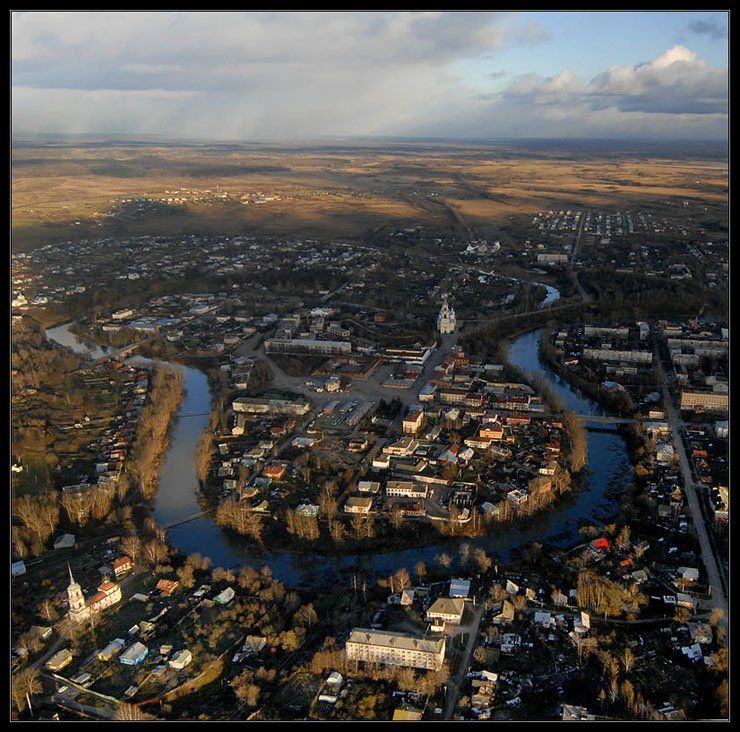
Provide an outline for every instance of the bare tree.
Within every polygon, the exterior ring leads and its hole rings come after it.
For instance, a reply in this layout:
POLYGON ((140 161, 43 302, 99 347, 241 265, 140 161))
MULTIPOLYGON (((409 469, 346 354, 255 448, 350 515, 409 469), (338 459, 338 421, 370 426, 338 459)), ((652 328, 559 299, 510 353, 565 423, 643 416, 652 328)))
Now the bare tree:
POLYGON ((622 682, 620 692, 625 704, 630 711, 634 713, 635 709, 635 690, 633 684, 629 679, 626 679, 622 682))
POLYGON ((688 608, 677 606, 675 610, 674 619, 678 625, 682 625, 686 624, 691 616, 691 612, 688 608))
POLYGON ((482 573, 488 572, 492 565, 492 561, 491 559, 482 548, 475 548, 472 553, 472 558, 478 569, 482 573))
POLYGON ((634 666, 635 658, 634 654, 632 650, 629 646, 626 646, 622 654, 622 662, 626 673, 629 674, 634 666))
POLYGON ((403 590, 411 586, 410 578, 407 570, 403 567, 401 567, 390 577, 390 586, 391 592, 403 590))
POLYGON ((629 549, 630 545, 630 529, 629 525, 624 525, 617 536, 616 543, 617 547, 621 550, 625 550, 629 549))
POLYGON ((30 667, 17 672, 12 678, 12 684, 11 689, 13 700, 16 704, 19 712, 22 711, 26 696, 32 697, 42 693, 43 689, 38 669, 30 667))
POLYGON ((168 546, 156 539, 151 539, 142 546, 142 555, 144 559, 150 567, 154 567, 163 561, 168 557, 169 553, 168 546))
POLYGON ((39 614, 46 622, 52 622, 58 618, 58 612, 53 599, 47 598, 40 602, 39 607, 39 614))
POLYGON ((610 676, 608 684, 608 691, 609 697, 611 702, 614 703, 618 697, 619 693, 619 684, 618 677, 615 673, 615 675, 610 676))
POLYGON ((310 628, 317 622, 318 618, 316 611, 311 603, 303 606, 295 613, 293 619, 294 625, 297 625, 301 627, 310 628))
POLYGON ((154 716, 144 711, 139 707, 135 705, 126 703, 122 703, 117 708, 115 712, 115 719, 119 721, 134 721, 155 720, 154 716))
POLYGON ((351 522, 350 521, 354 534, 355 538, 359 540, 364 536, 364 524, 363 517, 359 514, 352 515, 351 522))
POLYGON ((334 520, 329 522, 329 532, 332 539, 335 543, 340 544, 344 539, 345 533, 345 529, 343 523, 339 520, 334 520))
POLYGON ((507 593, 505 589, 499 583, 495 583, 490 586, 489 595, 493 602, 499 602, 507 597, 507 593))
POLYGON ((338 512, 339 508, 335 490, 329 489, 329 486, 336 486, 332 481, 326 484, 319 497, 319 508, 323 516, 325 516, 330 523, 338 512))
POLYGON ((33 497, 28 495, 15 499, 12 506, 14 516, 27 528, 33 539, 33 547, 36 553, 40 553, 56 527, 56 520, 50 520, 55 516, 58 521, 58 511, 56 493, 51 496, 45 496, 33 497), (50 505, 53 500, 54 506, 50 505))
POLYGON ((401 527, 403 523, 404 519, 403 511, 398 503, 394 503, 391 510, 390 518, 390 522, 394 530, 398 531, 401 527))
POLYGON ((13 551, 16 556, 21 559, 25 558, 28 554, 28 548, 24 536, 24 528, 15 525, 11 527, 11 539, 13 551))
POLYGON ((471 558, 471 545, 466 542, 460 545, 459 550, 459 554, 460 568, 468 570, 471 558))
POLYGON ((134 564, 135 564, 139 557, 141 552, 142 543, 139 537, 135 534, 121 538, 121 547, 125 554, 130 557, 134 564))

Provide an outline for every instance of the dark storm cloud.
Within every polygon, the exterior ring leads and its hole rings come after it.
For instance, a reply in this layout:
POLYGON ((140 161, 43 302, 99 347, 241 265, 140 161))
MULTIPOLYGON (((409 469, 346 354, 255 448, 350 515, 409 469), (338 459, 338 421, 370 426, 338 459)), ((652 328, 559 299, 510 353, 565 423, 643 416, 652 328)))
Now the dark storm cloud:
POLYGON ((695 34, 708 36, 714 40, 720 40, 727 37, 727 27, 723 24, 721 24, 715 20, 698 20, 690 22, 689 29, 695 34))

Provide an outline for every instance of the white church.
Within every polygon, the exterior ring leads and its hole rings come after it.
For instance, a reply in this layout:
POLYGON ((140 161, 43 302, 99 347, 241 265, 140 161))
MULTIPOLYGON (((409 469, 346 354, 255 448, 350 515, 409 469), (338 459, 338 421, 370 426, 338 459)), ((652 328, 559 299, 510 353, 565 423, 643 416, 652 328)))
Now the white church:
POLYGON ((68 564, 70 582, 67 591, 69 606, 69 617, 76 622, 81 622, 88 619, 93 615, 108 607, 121 601, 122 595, 120 586, 106 579, 98 588, 98 592, 92 597, 85 599, 80 585, 74 579, 71 569, 68 564))
POLYGON ((445 293, 443 303, 440 309, 437 320, 437 328, 440 334, 450 334, 455 332, 456 328, 456 317, 454 308, 450 307, 448 300, 448 297, 445 293))

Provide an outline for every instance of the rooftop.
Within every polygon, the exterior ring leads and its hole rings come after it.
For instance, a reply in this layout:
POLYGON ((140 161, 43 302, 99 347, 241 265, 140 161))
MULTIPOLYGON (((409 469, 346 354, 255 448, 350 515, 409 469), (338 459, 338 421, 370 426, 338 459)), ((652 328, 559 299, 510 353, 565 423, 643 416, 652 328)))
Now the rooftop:
POLYGON ((367 645, 389 647, 400 649, 430 653, 438 653, 444 650, 445 639, 427 639, 396 632, 386 631, 379 631, 361 628, 354 628, 351 633, 347 642, 367 645))

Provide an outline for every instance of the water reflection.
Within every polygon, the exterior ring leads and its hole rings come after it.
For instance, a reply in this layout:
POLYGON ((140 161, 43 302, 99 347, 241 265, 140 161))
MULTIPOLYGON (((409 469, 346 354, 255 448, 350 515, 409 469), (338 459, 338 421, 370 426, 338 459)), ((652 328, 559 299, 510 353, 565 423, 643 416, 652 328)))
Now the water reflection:
POLYGON ((51 340, 61 345, 70 349, 78 355, 94 359, 98 359, 103 357, 108 354, 108 349, 88 340, 84 340, 70 331, 71 322, 46 330, 46 337, 51 340))
POLYGON ((559 299, 560 299, 560 291, 556 288, 550 285, 542 283, 534 283, 545 287, 546 291, 546 296, 540 304, 538 309, 543 309, 559 299))
POLYGON ((578 391, 540 360, 539 345, 542 333, 541 329, 522 334, 512 343, 508 356, 509 362, 520 369, 529 373, 536 374, 547 379, 567 409, 583 415, 604 415, 608 413, 598 404, 578 391))

